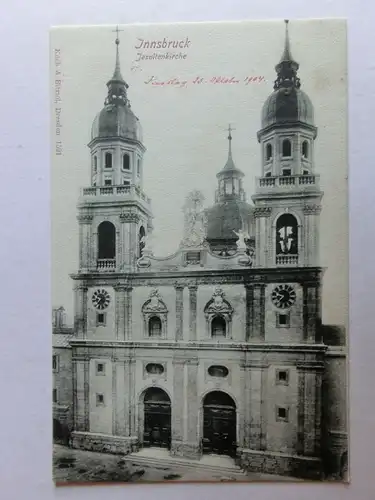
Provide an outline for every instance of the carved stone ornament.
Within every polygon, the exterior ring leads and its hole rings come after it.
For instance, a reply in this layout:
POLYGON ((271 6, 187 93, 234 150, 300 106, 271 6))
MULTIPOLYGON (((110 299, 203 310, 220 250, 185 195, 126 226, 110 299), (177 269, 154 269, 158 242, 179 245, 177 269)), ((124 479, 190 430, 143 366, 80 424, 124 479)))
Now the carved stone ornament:
POLYGON ((159 292, 157 289, 153 289, 150 293, 149 298, 144 304, 142 308, 143 313, 167 312, 167 308, 161 297, 159 292))
POLYGON ((160 337, 166 338, 167 328, 167 320, 168 310, 157 289, 152 289, 150 293, 149 298, 142 307, 142 312, 144 323, 144 337, 150 337, 150 322, 151 318, 155 317, 159 318, 161 325, 160 337))
POLYGON ((303 208, 303 213, 306 215, 316 215, 320 214, 321 210, 321 205, 313 204, 311 205, 305 205, 303 208))
POLYGON ((207 304, 204 311, 206 316, 213 315, 218 313, 227 315, 231 317, 233 313, 233 309, 229 302, 225 298, 225 294, 220 287, 216 287, 211 300, 207 304))
POLYGON ((254 211, 254 216, 255 218, 262 217, 269 217, 271 214, 272 209, 269 207, 256 207, 254 211))
POLYGON ((129 212, 124 212, 120 214, 120 221, 123 223, 138 223, 140 219, 139 215, 135 213, 129 212))
POLYGON ((180 246, 192 248, 203 246, 205 242, 206 230, 205 212, 203 210, 203 206, 204 196, 200 191, 196 190, 190 193, 187 197, 183 208, 184 216, 184 234, 180 246))
POLYGON ((81 224, 91 224, 92 220, 93 220, 93 216, 88 214, 79 214, 77 217, 78 222, 81 224))

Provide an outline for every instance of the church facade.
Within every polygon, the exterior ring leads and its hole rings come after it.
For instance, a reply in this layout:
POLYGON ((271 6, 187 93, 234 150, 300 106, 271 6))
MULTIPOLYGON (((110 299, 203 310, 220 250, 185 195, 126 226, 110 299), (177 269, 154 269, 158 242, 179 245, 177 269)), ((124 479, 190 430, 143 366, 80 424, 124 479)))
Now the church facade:
POLYGON ((262 160, 252 203, 247 203, 242 181, 245 174, 236 167, 232 154, 232 129, 228 129, 228 159, 218 174, 214 207, 204 209, 200 192, 191 192, 185 203, 184 236, 176 253, 163 258, 155 257, 152 250, 153 216, 149 197, 143 191, 145 149, 141 124, 129 104, 127 84, 120 73, 119 42, 116 38, 116 65, 104 106, 93 122, 91 140, 91 184, 83 189, 78 204, 79 242, 79 269, 72 277, 75 287, 75 314, 74 337, 69 339, 72 367, 71 429, 73 447, 126 454, 147 446, 167 448, 171 454, 196 460, 206 453, 228 454, 247 470, 321 479, 327 455, 336 470, 347 450, 346 391, 339 388, 346 374, 345 334, 328 341, 330 329, 321 324, 322 282, 324 273, 319 260, 319 221, 323 199, 314 158, 316 131, 313 106, 298 77, 298 64, 292 59, 287 26, 285 48, 276 70, 275 87, 263 106, 258 139, 262 160))

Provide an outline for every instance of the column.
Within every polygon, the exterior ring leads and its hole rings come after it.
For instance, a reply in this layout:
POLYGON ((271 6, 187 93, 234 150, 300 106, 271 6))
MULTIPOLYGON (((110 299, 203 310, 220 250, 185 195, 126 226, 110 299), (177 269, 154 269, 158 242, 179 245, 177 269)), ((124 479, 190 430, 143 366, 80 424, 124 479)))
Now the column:
POLYGON ((247 290, 246 303, 246 311, 248 323, 248 329, 249 341, 255 340, 256 341, 263 341, 265 337, 265 284, 255 284, 248 287, 253 289, 248 291, 247 290))
POLYGON ((245 309, 245 341, 248 342, 250 341, 253 335, 253 310, 254 290, 252 284, 245 284, 246 297, 245 302, 246 300, 245 309))
POLYGON ((133 290, 131 286, 127 286, 124 291, 125 311, 125 325, 124 323, 125 331, 125 340, 131 340, 132 338, 132 290, 133 290))
POLYGON ((137 402, 135 399, 135 382, 136 378, 135 375, 136 363, 135 359, 131 359, 129 363, 129 424, 130 436, 138 436, 138 429, 136 423, 136 408, 137 402))
POLYGON ((112 433, 113 435, 117 435, 117 359, 114 355, 112 358, 112 433))
POLYGON ((190 456, 193 458, 197 458, 199 454, 198 425, 199 404, 198 391, 198 384, 197 380, 198 374, 198 359, 190 359, 187 364, 187 374, 185 402, 186 410, 185 408, 187 423, 187 439, 185 455, 190 456))
POLYGON ((75 320, 75 329, 78 338, 86 338, 87 330, 86 325, 87 327, 87 293, 88 289, 86 285, 81 284, 76 287, 75 291, 76 297, 75 296, 76 301, 75 320))
MULTIPOLYGON (((79 414, 78 402, 77 379, 77 361, 75 357, 74 352, 72 352, 72 379, 73 401, 73 430, 78 431, 79 429, 79 414)), ((74 351, 74 348, 71 350, 74 351)))
POLYGON ((197 339, 197 291, 198 287, 195 285, 189 285, 188 290, 189 288, 189 340, 194 341, 198 340, 197 339))
POLYGON ((241 397, 240 408, 237 408, 238 430, 239 428, 238 438, 238 442, 237 444, 239 448, 249 448, 250 427, 249 404, 249 397, 247 384, 248 374, 247 369, 247 365, 244 361, 240 365, 240 391, 241 397))
POLYGON ((116 326, 116 340, 125 340, 125 331, 126 309, 126 296, 125 298, 126 291, 125 286, 119 285, 114 287, 116 294, 115 324, 116 326))
POLYGON ((84 358, 81 356, 77 356, 74 361, 75 373, 76 374, 75 379, 76 390, 75 393, 75 406, 74 410, 75 426, 76 431, 84 432, 86 430, 85 425, 86 421, 85 416, 86 411, 85 404, 86 401, 85 396, 85 375, 84 358))
POLYGON ((184 340, 183 339, 183 291, 184 287, 181 285, 177 284, 175 285, 176 295, 176 329, 175 338, 176 342, 184 340))
POLYGON ((305 410, 305 406, 304 402, 305 396, 305 379, 304 372, 303 368, 298 368, 298 386, 297 419, 297 454, 303 455, 304 451, 304 430, 305 410))
POLYGON ((304 328, 304 341, 306 342, 315 343, 316 339, 317 313, 320 309, 318 305, 319 300, 319 296, 317 283, 305 283, 303 286, 303 306, 304 328))
POLYGON ((89 365, 90 361, 88 355, 86 355, 84 361, 84 431, 89 432, 90 428, 89 419, 89 415, 90 411, 89 410, 89 365))
POLYGON ((184 365, 185 361, 180 359, 173 359, 173 388, 172 411, 172 438, 171 453, 174 455, 183 455, 183 445, 182 447, 184 430, 183 412, 184 406, 184 393, 183 389, 184 385, 184 365))
POLYGON ((85 272, 90 268, 91 260, 91 255, 90 257, 91 249, 91 224, 93 219, 93 215, 84 214, 80 214, 76 217, 79 223, 79 267, 81 271, 85 272))
POLYGON ((251 415, 249 421, 250 419, 251 424, 249 440, 249 448, 252 449, 257 450, 261 449, 261 420, 262 398, 262 369, 260 365, 256 366, 252 365, 251 368, 251 382, 250 386, 251 404, 250 411, 251 415))
POLYGON ((304 456, 315 456, 316 432, 316 423, 315 419, 316 415, 316 377, 315 368, 305 369, 304 377, 305 375, 304 392, 304 456))
POLYGON ((126 359, 124 362, 124 390, 125 388, 124 395, 124 416, 123 414, 124 422, 124 436, 130 436, 130 424, 131 420, 130 411, 130 384, 131 380, 130 369, 130 359, 126 359))
POLYGON ((267 449, 267 417, 268 413, 267 402, 268 398, 267 397, 268 375, 268 366, 263 365, 261 373, 261 408, 260 431, 260 449, 264 451, 267 449))

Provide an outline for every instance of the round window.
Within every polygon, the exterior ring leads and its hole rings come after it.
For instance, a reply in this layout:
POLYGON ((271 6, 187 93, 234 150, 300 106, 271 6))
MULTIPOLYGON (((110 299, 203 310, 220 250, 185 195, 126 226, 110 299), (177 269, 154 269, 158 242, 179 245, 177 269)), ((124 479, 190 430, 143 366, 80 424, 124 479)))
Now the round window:
POLYGON ((210 366, 208 370, 209 375, 215 377, 220 377, 224 378, 227 377, 229 372, 227 368, 224 366, 212 365, 214 366, 210 366))
POLYGON ((155 374, 158 375, 162 374, 164 371, 164 367, 160 364, 153 363, 149 363, 148 365, 147 363, 146 369, 147 373, 155 375, 155 374))

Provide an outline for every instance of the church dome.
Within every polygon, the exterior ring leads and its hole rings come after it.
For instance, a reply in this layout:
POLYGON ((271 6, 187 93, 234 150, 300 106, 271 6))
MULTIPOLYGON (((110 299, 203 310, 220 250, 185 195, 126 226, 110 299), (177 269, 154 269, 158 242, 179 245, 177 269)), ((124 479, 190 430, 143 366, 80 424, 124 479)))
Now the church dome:
POLYGON ((207 228, 206 239, 211 244, 217 242, 225 242, 229 244, 234 244, 238 238, 234 231, 238 232, 240 230, 250 225, 250 220, 253 213, 253 207, 247 203, 236 199, 230 199, 216 204, 207 210, 206 214, 207 218, 207 228))
POLYGON ((91 139, 120 137, 121 138, 142 142, 142 128, 138 119, 128 105, 106 104, 104 108, 98 113, 93 122, 91 133, 91 139))
POLYGON ((262 128, 277 124, 284 124, 294 122, 301 122, 309 125, 314 126, 314 111, 312 103, 307 94, 299 88, 292 87, 288 88, 284 88, 282 87, 275 90, 267 99, 264 104, 262 109, 261 124, 262 128))
POLYGON ((288 21, 285 21, 285 43, 284 50, 279 63, 275 67, 277 75, 274 85, 274 91, 266 100, 262 108, 261 123, 262 129, 276 125, 286 125, 298 122, 314 127, 314 111, 312 103, 308 96, 301 88, 301 83, 297 73, 300 65, 294 60, 291 54, 288 27, 288 21))
POLYGON ((119 52, 119 45, 120 41, 117 37, 115 41, 116 47, 116 60, 114 72, 112 78, 107 82, 108 93, 104 103, 104 108, 98 113, 93 122, 91 132, 91 140, 103 138, 120 138, 142 142, 142 129, 139 120, 132 111, 127 94, 128 85, 122 76, 120 67, 119 52))

